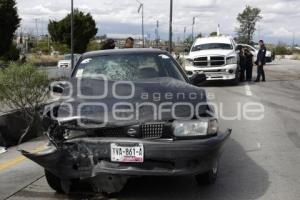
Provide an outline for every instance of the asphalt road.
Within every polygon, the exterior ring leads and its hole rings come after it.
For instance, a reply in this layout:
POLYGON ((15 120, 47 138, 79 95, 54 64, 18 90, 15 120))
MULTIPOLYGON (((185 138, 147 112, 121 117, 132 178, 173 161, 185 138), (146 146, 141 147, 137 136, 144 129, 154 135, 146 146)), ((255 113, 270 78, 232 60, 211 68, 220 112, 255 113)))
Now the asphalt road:
MULTIPOLYGON (((238 86, 233 86, 223 83, 211 83, 203 85, 211 97, 211 102, 215 103, 221 107, 219 114, 228 118, 235 116, 239 109, 248 103, 260 103, 264 109, 264 118, 259 120, 248 120, 243 117, 239 119, 220 119, 222 129, 233 128, 233 134, 225 146, 221 161, 221 169, 217 183, 209 187, 198 187, 192 177, 147 177, 132 179, 117 199, 125 200, 152 199, 165 199, 180 200, 184 199, 237 200, 250 200, 254 199, 273 200, 298 200, 300 195, 300 117, 300 62, 285 60, 280 60, 266 66, 267 82, 263 83, 244 83, 238 86)), ((45 181, 41 167, 22 157, 16 151, 14 147, 7 152, 0 155, 0 199, 18 200, 47 199, 105 199, 104 197, 74 194, 70 197, 59 195, 49 188, 45 181)), ((24 144, 25 149, 37 150, 45 143, 42 139, 36 142, 24 144)))

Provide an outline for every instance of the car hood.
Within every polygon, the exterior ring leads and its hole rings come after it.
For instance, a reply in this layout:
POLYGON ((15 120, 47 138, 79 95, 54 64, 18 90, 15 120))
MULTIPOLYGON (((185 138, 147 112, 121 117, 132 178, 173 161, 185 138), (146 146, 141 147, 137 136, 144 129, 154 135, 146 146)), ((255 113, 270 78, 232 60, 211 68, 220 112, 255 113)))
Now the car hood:
POLYGON ((156 121, 168 121, 177 118, 191 118, 202 115, 207 111, 206 96, 205 90, 172 78, 158 78, 145 81, 126 82, 122 81, 109 81, 93 79, 73 79, 69 80, 68 85, 65 89, 61 99, 52 109, 56 108, 56 118, 59 123, 64 124, 77 124, 74 126, 81 126, 88 125, 87 128, 92 127, 104 127, 124 126, 156 121))
POLYGON ((229 56, 235 53, 233 50, 221 50, 215 49, 213 50, 204 50, 192 52, 190 52, 189 57, 189 58, 193 59, 200 56, 215 56, 213 55, 220 56, 229 56))

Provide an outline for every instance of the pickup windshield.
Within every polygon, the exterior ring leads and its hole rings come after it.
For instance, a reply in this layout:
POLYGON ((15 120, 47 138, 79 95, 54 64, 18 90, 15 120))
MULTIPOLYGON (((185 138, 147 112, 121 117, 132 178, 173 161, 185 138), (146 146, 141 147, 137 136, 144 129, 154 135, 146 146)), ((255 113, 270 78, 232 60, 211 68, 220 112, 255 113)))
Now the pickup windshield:
POLYGON ((192 51, 210 50, 219 49, 229 50, 233 49, 233 46, 231 44, 223 43, 209 43, 205 44, 195 45, 192 49, 192 51))

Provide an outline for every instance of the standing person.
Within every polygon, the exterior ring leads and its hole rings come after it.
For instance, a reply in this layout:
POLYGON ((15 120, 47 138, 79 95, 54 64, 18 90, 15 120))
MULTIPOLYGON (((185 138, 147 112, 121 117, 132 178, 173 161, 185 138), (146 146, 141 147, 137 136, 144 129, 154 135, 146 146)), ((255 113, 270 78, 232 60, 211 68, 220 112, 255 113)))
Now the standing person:
POLYGON ((134 46, 134 39, 132 37, 128 37, 126 40, 124 47, 125 48, 133 48, 134 46))
POLYGON ((104 43, 101 49, 102 50, 104 50, 115 49, 115 45, 116 47, 115 42, 113 39, 107 39, 104 43))
POLYGON ((265 75, 264 68, 263 68, 266 62, 266 48, 263 40, 260 40, 259 43, 260 48, 257 56, 257 61, 255 63, 257 66, 257 77, 255 82, 260 82, 260 77, 262 77, 262 81, 265 82, 265 75))
POLYGON ((240 80, 241 82, 245 81, 245 77, 246 63, 245 49, 243 46, 240 50, 239 56, 240 58, 240 65, 241 69, 240 76, 240 80))
POLYGON ((246 81, 252 81, 252 77, 253 65, 253 56, 251 52, 250 53, 249 49, 246 48, 245 51, 245 58, 246 74, 246 81))

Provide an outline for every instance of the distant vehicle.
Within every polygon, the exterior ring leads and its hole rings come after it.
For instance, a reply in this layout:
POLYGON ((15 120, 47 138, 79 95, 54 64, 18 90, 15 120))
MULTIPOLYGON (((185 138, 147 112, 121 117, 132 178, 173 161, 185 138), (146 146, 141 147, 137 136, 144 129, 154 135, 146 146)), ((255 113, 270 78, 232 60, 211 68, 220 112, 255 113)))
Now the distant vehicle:
MULTIPOLYGON (((241 47, 247 48, 254 56, 253 57, 254 61, 256 60, 257 56, 259 50, 256 48, 252 46, 245 44, 238 44, 239 49, 241 47)), ((274 59, 273 60, 272 52, 267 50, 266 55, 266 61, 267 63, 271 63, 274 59)))
POLYGON ((239 59, 238 53, 236 50, 236 43, 232 38, 224 36, 217 36, 219 37, 214 37, 200 38, 196 40, 191 49, 189 55, 186 60, 186 64, 185 68, 189 76, 191 76, 196 73, 204 73, 208 81, 211 80, 229 80, 236 84, 240 83, 239 82, 240 72, 239 59))
MULTIPOLYGON (((71 64, 71 54, 68 54, 64 55, 64 57, 62 61, 61 59, 58 63, 57 67, 59 68, 72 69, 71 64)), ((76 64, 79 59, 81 55, 79 54, 74 54, 74 65, 76 64)))

